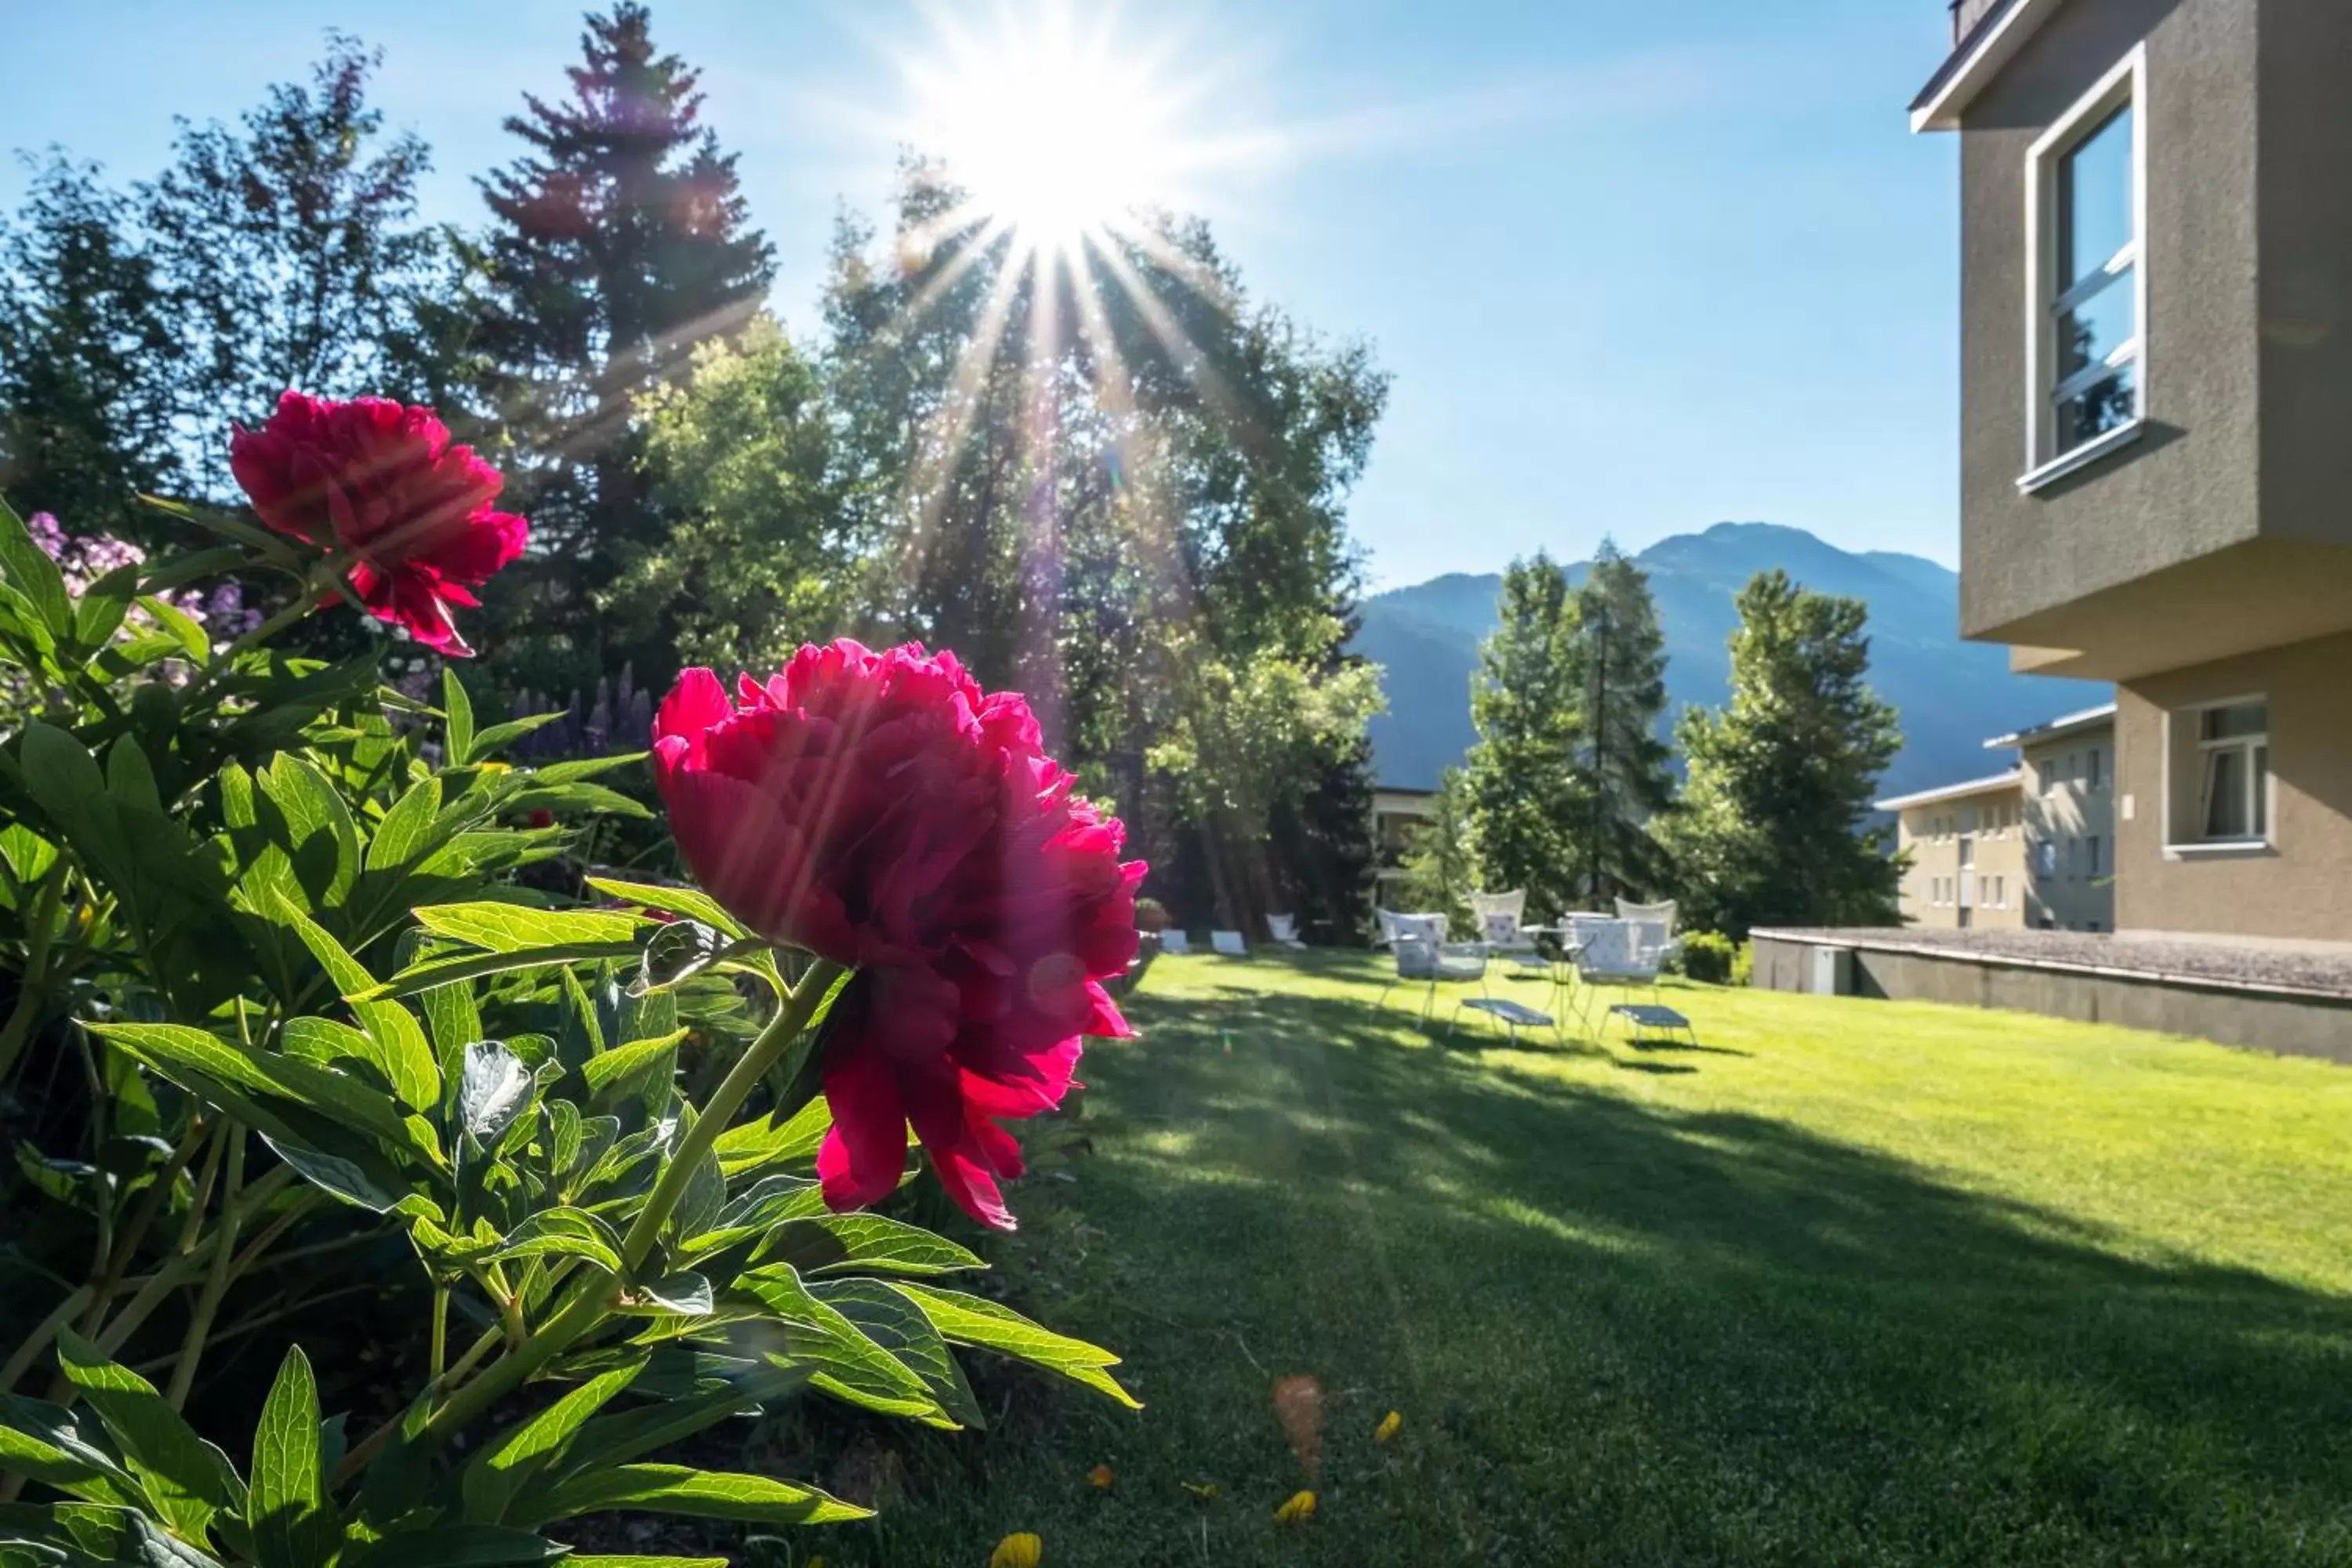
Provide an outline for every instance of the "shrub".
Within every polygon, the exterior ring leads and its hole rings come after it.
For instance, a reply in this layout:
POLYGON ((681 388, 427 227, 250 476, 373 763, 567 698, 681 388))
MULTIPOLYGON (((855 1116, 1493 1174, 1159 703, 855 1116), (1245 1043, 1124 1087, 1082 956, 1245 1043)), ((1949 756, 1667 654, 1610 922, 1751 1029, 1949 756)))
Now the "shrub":
MULTIPOLYGON (((1107 1370, 1117 1359, 939 1281, 981 1262, 955 1243, 892 1217, 836 1211, 845 1183, 884 1195, 903 1178, 903 1118, 871 1114, 845 1156, 822 1089, 884 1007, 919 997, 968 1033, 949 988, 799 950, 698 889, 562 874, 584 822, 648 810, 596 780, 644 753, 526 765, 505 759, 541 720, 476 727, 464 687, 445 668, 436 707, 383 684, 374 653, 331 665, 277 651, 278 632, 341 600, 457 654, 441 576, 409 594, 329 531, 181 511, 229 542, 182 561, 129 561, 80 584, 0 504, 0 672, 23 700, 0 745, 0 1085, 65 1084, 72 1101, 29 1105, 14 1151, 52 1247, 0 1304, 32 1320, 0 1372, 0 1471, 55 1497, 0 1511, 0 1561, 328 1564, 549 1561, 564 1550, 538 1532, 572 1515, 634 1509, 782 1525, 856 1518, 866 1511, 792 1480, 655 1462, 662 1449, 770 1399, 808 1388, 866 1410, 949 1429, 980 1421, 950 1345, 993 1349, 1131 1404, 1107 1370), (223 1340, 304 1321, 316 1347, 320 1302, 383 1286, 379 1237, 413 1262, 416 1380, 391 1412, 326 1412, 321 1394, 371 1381, 285 1348, 260 1413, 247 1475, 207 1442, 254 1428, 189 1405, 200 1364, 223 1340), (290 583, 278 611, 222 647, 170 596, 213 574, 290 583), (725 1069, 706 1093, 680 1090, 677 1063, 691 1049, 725 1069), (53 1363, 47 1400, 8 1397, 26 1375, 53 1363)), ((849 909, 882 906, 857 877, 909 878, 950 864, 915 852, 928 820, 866 781, 875 813, 853 837, 755 824, 779 885, 788 853, 822 851, 849 909)), ((916 1122, 960 1203, 995 1195, 961 1137, 1001 1163, 998 1117, 1027 1113, 995 1090, 952 1128, 916 1122)), ((1118 828, 1047 792, 1030 806, 1063 864, 1117 852, 1118 828)), ((1034 870, 1014 900, 985 876, 953 908, 1054 926, 1065 885, 1034 870)), ((980 711, 978 689, 911 670, 908 705, 980 711)), ((1016 750, 1023 717, 994 708, 988 742, 1016 750)), ((1048 778, 1051 762, 1025 756, 999 777, 1048 778)), ((982 823, 970 854, 1012 864, 982 823)), ((831 720, 772 715, 823 742, 831 720)), ((702 766, 700 742, 670 757, 674 774, 702 766)), ((931 949, 871 942, 904 966, 931 949)), ((400 493, 362 515, 399 524, 400 493)), ((991 926, 971 939, 1026 952, 991 926)), ((1098 922, 1134 940, 1127 910, 1098 922)), ((1123 1028, 1106 1000, 1087 1021, 1123 1028)), ((1055 984, 1090 984, 1066 959, 1055 984)))
POLYGON ((1738 950, 1729 981, 1735 986, 1748 986, 1753 984, 1752 977, 1754 956, 1753 943, 1741 942, 1738 950))
POLYGON ((1681 961, 1683 972, 1688 978, 1704 983, 1720 984, 1733 982, 1741 948, 1728 937, 1714 931, 1696 931, 1686 935, 1682 943, 1681 961))
POLYGON ((1157 933, 1167 929, 1170 922, 1168 911, 1159 900, 1142 896, 1136 900, 1136 921, 1139 931, 1149 933, 1157 933))

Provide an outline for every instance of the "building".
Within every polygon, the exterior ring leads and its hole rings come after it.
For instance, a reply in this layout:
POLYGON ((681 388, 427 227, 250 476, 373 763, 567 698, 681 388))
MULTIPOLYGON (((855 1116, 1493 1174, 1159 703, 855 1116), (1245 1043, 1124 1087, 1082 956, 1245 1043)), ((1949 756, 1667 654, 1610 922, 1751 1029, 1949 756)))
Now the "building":
POLYGON ((2085 824, 2077 837, 2111 846, 2115 927, 2132 932, 2352 941, 2352 98, 2343 81, 2352 53, 2352 6, 2338 0, 1957 0, 1953 50, 1913 103, 1914 129, 1958 135, 1962 216, 1962 632, 2010 646, 2016 668, 2116 681, 2111 836, 2085 824))
POLYGON ((2113 812, 2114 706, 2107 705, 1986 742, 1988 748, 2017 750, 2018 764, 1999 774, 1878 802, 1879 809, 1897 814, 1899 849, 1909 858, 1899 895, 1904 924, 1932 929, 2049 929, 2104 932, 2114 926, 2113 812))
POLYGON ((2109 704, 1987 742, 1988 748, 2014 749, 2020 753, 2016 773, 2023 830, 2027 896, 2021 924, 2041 929, 2102 931, 2115 929, 2117 885, 2114 814, 2116 707, 2109 704))
POLYGON ((1908 859, 1899 895, 1901 916, 1905 925, 1950 929, 2021 928, 2028 924, 2028 852, 2020 773, 2012 772, 1879 802, 1878 808, 1898 814, 1898 848, 1908 859))

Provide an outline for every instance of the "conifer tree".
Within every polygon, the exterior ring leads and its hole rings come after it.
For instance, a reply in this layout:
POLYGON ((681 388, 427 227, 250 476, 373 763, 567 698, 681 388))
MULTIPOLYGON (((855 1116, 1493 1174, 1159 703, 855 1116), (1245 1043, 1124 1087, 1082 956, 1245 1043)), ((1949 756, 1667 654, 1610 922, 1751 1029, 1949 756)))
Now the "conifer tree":
POLYGON ((1645 573, 1605 540, 1570 604, 1569 647, 1579 708, 1574 764, 1586 816, 1576 831, 1580 885, 1595 909, 1607 909, 1617 896, 1650 897, 1662 890, 1666 874, 1660 841, 1651 831, 1653 820, 1672 805, 1675 791, 1671 750, 1658 733, 1666 699, 1664 643, 1645 573))
POLYGON ((654 46, 646 6, 625 2, 588 18, 567 97, 551 101, 534 96, 504 126, 529 146, 520 159, 480 183, 496 222, 486 249, 493 296, 482 333, 499 418, 517 447, 518 501, 534 521, 534 548, 526 568, 500 577, 509 661, 537 680, 581 682, 633 659, 639 677, 657 681, 672 660, 667 647, 611 646, 599 623, 597 595, 664 540, 665 521, 642 468, 636 400, 654 386, 684 375, 698 344, 747 326, 773 278, 772 253, 739 193, 734 162, 703 121, 697 71, 654 46))
POLYGON ((1531 911, 1548 915, 1571 907, 1583 890, 1577 874, 1576 833, 1591 820, 1589 794, 1575 764, 1582 735, 1575 637, 1575 599, 1565 570, 1540 552, 1530 560, 1515 561, 1506 574, 1498 605, 1499 626, 1483 647, 1472 686, 1472 715, 1479 737, 1466 757, 1465 788, 1482 873, 1489 890, 1527 889, 1531 911))
POLYGON ((1738 598, 1741 624, 1732 638, 1731 699, 1723 710, 1687 712, 1678 732, 1689 764, 1684 801, 1664 833, 1681 870, 1686 910, 1693 923, 1741 936, 1758 924, 1853 925, 1890 923, 1895 919, 1898 871, 1880 828, 1866 826, 1879 776, 1901 744, 1897 715, 1866 686, 1869 647, 1863 601, 1805 591, 1777 569, 1754 577, 1738 598))

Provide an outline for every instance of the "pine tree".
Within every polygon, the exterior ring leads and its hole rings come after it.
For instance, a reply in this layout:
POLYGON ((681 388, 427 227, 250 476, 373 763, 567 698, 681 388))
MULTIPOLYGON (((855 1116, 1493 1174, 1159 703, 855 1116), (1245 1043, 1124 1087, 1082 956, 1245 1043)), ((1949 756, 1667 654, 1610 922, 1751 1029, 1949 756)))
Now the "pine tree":
POLYGON ((1850 925, 1890 923, 1895 917, 1898 872, 1880 828, 1866 827, 1878 777, 1902 743, 1895 711, 1869 690, 1865 605, 1802 589, 1777 570, 1756 576, 1738 597, 1741 626, 1732 637, 1731 700, 1721 711, 1693 710, 1678 730, 1689 767, 1683 805, 1664 832, 1681 870, 1685 907, 1693 923, 1740 936, 1758 924, 1850 925))
POLYGON ((1575 602, 1565 570, 1540 552, 1533 559, 1514 562, 1505 577, 1498 605, 1499 626, 1483 647, 1472 687, 1472 715, 1479 738, 1467 754, 1465 786, 1482 871, 1490 890, 1527 889, 1530 910, 1546 914, 1570 908, 1580 892, 1575 835, 1591 821, 1591 799, 1575 763, 1583 742, 1575 602))
POLYGON ((534 523, 534 550, 524 569, 503 574, 492 605, 509 628, 506 664, 535 680, 582 682, 631 659, 649 680, 666 674, 673 658, 666 647, 607 646, 595 596, 664 540, 665 519, 651 500, 635 416, 639 395, 684 374, 698 344, 745 327, 773 279, 773 255, 739 193, 734 160, 703 124, 697 73, 676 56, 656 52, 645 5, 627 2, 589 18, 565 100, 526 96, 527 110, 504 123, 530 151, 480 184, 496 222, 487 247, 494 297, 482 330, 499 417, 519 449, 516 496, 534 523))
POLYGON ((1570 605, 1569 645, 1580 709, 1574 763, 1586 816, 1578 831, 1579 880, 1595 909, 1606 909, 1618 896, 1653 897, 1665 882, 1664 857, 1650 824, 1672 805, 1675 792, 1671 749, 1657 733, 1666 700, 1664 644, 1645 574, 1605 540, 1570 605))

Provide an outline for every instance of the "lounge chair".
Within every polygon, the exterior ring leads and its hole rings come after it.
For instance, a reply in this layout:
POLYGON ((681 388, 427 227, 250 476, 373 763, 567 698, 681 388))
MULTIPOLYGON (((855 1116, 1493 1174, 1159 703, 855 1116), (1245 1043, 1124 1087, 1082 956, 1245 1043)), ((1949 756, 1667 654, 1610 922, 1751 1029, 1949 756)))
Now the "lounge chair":
POLYGON ((1160 949, 1162 955, 1186 955, 1190 954, 1189 937, 1185 931, 1172 928, 1164 930, 1160 934, 1160 949))
POLYGON ((1294 951, 1305 951, 1308 944, 1298 937, 1295 914, 1270 914, 1265 918, 1270 936, 1276 945, 1294 951))
POLYGON ((1658 950, 1662 962, 1670 959, 1681 950, 1676 935, 1677 902, 1671 900, 1651 904, 1633 903, 1621 898, 1616 900, 1617 917, 1637 926, 1637 952, 1645 942, 1658 950))
POLYGON ((1400 931, 1391 941, 1395 964, 1394 974, 1376 1002, 1376 1007, 1384 1005, 1388 995, 1401 986, 1418 984, 1426 987, 1420 1016, 1425 1024, 1433 1012, 1439 983, 1478 983, 1483 995, 1487 961, 1483 948, 1477 944, 1448 945, 1435 940, 1437 932, 1423 922, 1412 929, 1400 931))
POLYGON ((1549 962, 1538 948, 1535 938, 1524 932, 1525 889, 1505 894, 1471 894, 1472 908, 1480 923, 1480 934, 1490 954, 1523 970, 1541 973, 1549 971, 1549 962))
MULTIPOLYGON (((1662 948, 1637 942, 1637 922, 1604 919, 1579 923, 1574 964, 1579 984, 1575 994, 1580 1026, 1590 1022, 1599 986, 1615 986, 1648 991, 1654 1005, 1663 956, 1662 948)), ((1604 1032, 1608 1016, 1625 1010, 1622 1005, 1611 1007, 1599 1022, 1604 1032)))
POLYGON ((1247 951, 1243 933, 1237 931, 1213 930, 1211 933, 1212 949, 1218 955, 1231 957, 1247 957, 1247 951))

